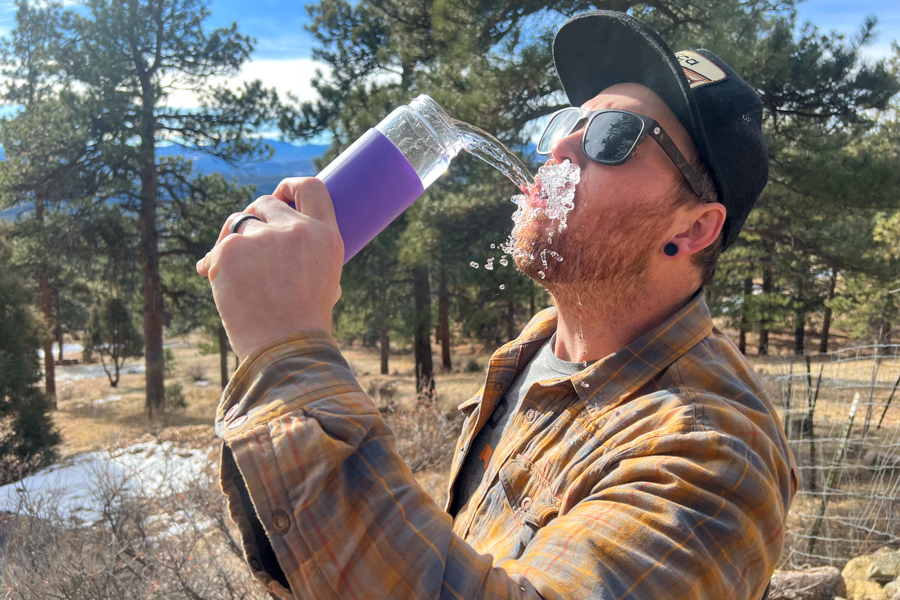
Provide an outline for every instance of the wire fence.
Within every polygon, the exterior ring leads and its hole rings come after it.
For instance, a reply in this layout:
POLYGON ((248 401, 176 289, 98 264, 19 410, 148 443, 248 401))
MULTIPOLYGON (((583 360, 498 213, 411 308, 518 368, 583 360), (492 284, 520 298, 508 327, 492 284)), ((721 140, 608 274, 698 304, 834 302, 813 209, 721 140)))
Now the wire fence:
POLYGON ((756 369, 768 385, 799 468, 800 489, 792 504, 783 562, 794 567, 831 565, 840 566, 850 558, 870 552, 887 544, 900 543, 900 383, 900 345, 871 345, 840 350, 825 355, 778 357, 757 360, 756 369))

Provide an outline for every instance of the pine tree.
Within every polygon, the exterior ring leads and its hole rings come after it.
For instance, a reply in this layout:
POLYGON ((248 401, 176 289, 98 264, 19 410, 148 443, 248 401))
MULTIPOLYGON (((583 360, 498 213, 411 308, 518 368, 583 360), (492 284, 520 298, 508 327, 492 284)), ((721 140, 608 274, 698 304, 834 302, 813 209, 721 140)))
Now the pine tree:
POLYGON ((0 483, 7 483, 51 463, 56 457, 56 448, 61 441, 60 435, 53 425, 49 412, 52 408, 50 400, 38 386, 42 377, 38 354, 47 331, 33 312, 31 295, 20 279, 9 266, 11 257, 8 241, 9 227, 0 227, 0 483))
MULTIPOLYGON (((160 274, 158 214, 160 201, 181 175, 159 163, 156 151, 163 140, 191 147, 231 162, 262 156, 267 152, 265 145, 251 135, 273 115, 277 97, 257 82, 245 85, 239 92, 209 86, 210 78, 234 76, 249 57, 255 41, 239 33, 236 25, 209 31, 203 26, 209 15, 205 0, 88 0, 77 10, 62 10, 55 30, 59 36, 53 65, 88 103, 96 158, 126 181, 117 194, 127 209, 137 215, 140 234, 146 374, 146 404, 151 419, 165 409, 163 340, 164 298, 160 274), (169 97, 175 88, 193 91, 202 99, 201 109, 185 110, 170 107, 169 97)), ((30 6, 23 0, 19 6, 30 6)))

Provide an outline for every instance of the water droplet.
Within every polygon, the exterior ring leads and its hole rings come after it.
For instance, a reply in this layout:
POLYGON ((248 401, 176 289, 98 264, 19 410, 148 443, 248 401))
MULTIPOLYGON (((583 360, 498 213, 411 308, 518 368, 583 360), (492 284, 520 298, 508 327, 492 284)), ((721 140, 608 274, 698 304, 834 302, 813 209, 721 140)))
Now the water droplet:
POLYGON ((495 249, 496 247, 496 246, 493 242, 490 246, 491 249, 495 249))
POLYGON ((505 290, 506 286, 502 284, 499 287, 500 290, 505 290))
POLYGON ((501 258, 499 262, 503 267, 508 266, 509 262, 507 259, 503 258, 501 258))
POLYGON ((494 269, 494 267, 492 263, 488 263, 486 264, 485 265, 485 269, 490 271, 494 269))
POLYGON ((477 262, 473 261, 471 262, 470 263, 470 267, 477 269, 479 268, 479 264, 477 262))
POLYGON ((586 360, 582 362, 583 369, 584 367, 585 369, 588 365, 586 360))
POLYGON ((582 387, 584 388, 588 388, 590 387, 588 383, 584 381, 581 384, 582 387))
POLYGON ((540 275, 541 279, 544 279, 545 277, 545 273, 543 271, 539 271, 538 274, 540 275))

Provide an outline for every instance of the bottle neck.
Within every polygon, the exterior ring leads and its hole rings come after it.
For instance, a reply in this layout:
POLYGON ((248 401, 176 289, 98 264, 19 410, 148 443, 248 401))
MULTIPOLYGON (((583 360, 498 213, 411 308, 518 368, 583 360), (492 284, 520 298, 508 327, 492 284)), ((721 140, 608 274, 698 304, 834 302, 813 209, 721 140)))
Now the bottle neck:
POLYGON ((420 95, 411 101, 409 106, 431 131, 435 139, 449 159, 455 157, 464 147, 464 141, 451 118, 440 105, 427 95, 420 95))

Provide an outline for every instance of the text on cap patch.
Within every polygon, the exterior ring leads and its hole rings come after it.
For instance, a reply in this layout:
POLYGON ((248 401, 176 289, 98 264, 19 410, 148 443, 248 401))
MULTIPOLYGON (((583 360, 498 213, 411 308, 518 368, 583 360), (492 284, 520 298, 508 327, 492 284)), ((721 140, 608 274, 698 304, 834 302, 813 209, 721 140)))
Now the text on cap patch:
POLYGON ((675 54, 688 80, 690 88, 694 89, 698 87, 723 80, 727 77, 726 73, 711 61, 698 53, 691 51, 682 51, 675 54))

